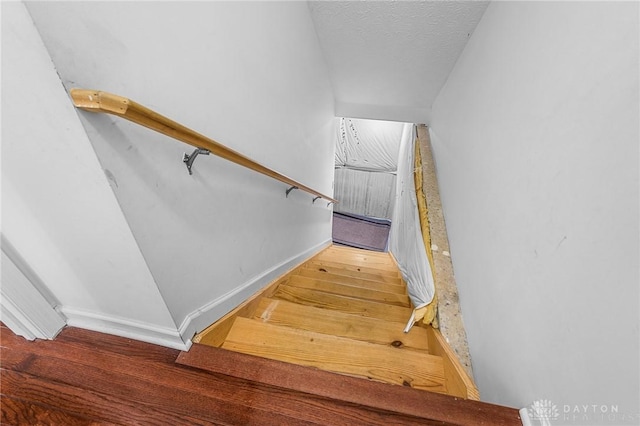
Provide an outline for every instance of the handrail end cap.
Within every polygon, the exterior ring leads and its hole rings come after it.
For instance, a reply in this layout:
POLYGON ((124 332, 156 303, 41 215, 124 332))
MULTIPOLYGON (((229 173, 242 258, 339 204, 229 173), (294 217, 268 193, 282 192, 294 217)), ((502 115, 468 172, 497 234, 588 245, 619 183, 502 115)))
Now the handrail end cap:
POLYGON ((98 112, 104 112, 121 115, 126 113, 127 110, 130 103, 129 99, 116 95, 105 92, 95 90, 74 88, 70 90, 70 95, 75 107, 89 111, 98 112))

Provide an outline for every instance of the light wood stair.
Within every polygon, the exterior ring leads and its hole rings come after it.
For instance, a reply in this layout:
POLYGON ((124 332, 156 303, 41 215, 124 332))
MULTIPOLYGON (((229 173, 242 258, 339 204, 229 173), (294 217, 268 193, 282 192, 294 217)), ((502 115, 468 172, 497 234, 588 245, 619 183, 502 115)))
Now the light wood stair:
POLYGON ((390 254, 336 246, 330 246, 270 285, 195 337, 193 342, 242 353, 376 381, 399 385, 471 399, 478 399, 477 389, 460 364, 438 331, 429 326, 414 326, 408 334, 402 331, 413 309, 398 267, 390 254))

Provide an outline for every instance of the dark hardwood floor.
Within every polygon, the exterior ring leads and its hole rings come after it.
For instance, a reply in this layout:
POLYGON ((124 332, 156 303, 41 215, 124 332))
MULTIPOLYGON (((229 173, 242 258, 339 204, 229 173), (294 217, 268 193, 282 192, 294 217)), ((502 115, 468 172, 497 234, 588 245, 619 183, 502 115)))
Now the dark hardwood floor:
POLYGON ((296 366, 292 371, 284 364, 213 348, 211 353, 197 349, 197 358, 207 357, 204 364, 248 366, 229 375, 212 368, 195 368, 196 361, 176 363, 179 351, 133 340, 74 328, 67 328, 53 341, 28 342, 0 324, 1 352, 1 423, 9 425, 84 425, 93 424, 146 425, 153 424, 180 425, 184 424, 275 425, 318 424, 326 425, 453 424, 519 424, 517 410, 379 383, 370 389, 387 393, 391 402, 408 391, 418 392, 412 398, 422 398, 425 409, 413 410, 418 415, 409 415, 407 410, 393 410, 393 402, 384 404, 385 409, 377 408, 362 398, 342 398, 354 384, 361 389, 366 380, 347 378, 331 373, 313 371, 308 377, 325 386, 335 386, 340 392, 314 392, 313 386, 290 385, 292 378, 297 382, 304 380, 305 368, 296 366), (260 378, 259 369, 265 369, 265 381, 260 378))

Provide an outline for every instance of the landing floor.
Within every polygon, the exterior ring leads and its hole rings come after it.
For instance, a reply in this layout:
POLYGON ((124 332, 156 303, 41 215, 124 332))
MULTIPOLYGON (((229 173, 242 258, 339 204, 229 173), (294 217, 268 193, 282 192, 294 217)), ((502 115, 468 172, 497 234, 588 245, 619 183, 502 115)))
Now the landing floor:
POLYGON ((175 363, 179 351, 132 340, 68 327, 53 341, 28 342, 0 324, 1 350, 1 424, 14 425, 35 424, 78 425, 101 424, 156 424, 179 425, 187 424, 276 425, 319 424, 327 425, 424 424, 430 425, 465 424, 518 425, 517 410, 379 383, 370 388, 369 382, 314 370, 323 376, 312 380, 303 380, 308 369, 284 371, 281 363, 268 360, 252 362, 255 358, 216 348, 194 346, 192 350, 207 358, 214 365, 231 372, 236 366, 239 370, 231 375, 197 369, 175 363), (323 386, 329 396, 318 395, 307 385, 325 381, 327 377, 341 379, 332 386, 323 386), (374 408, 367 402, 382 398, 394 410, 374 408), (364 402, 360 404, 333 397, 341 393, 361 398, 364 402), (388 394, 378 386, 389 386, 401 394, 388 394), (357 385, 364 385, 358 392, 350 380, 358 380, 357 385), (308 387, 305 392, 299 389, 300 383, 308 387), (406 414, 409 409, 418 415, 406 414), (240 377, 244 373, 254 377, 240 377))

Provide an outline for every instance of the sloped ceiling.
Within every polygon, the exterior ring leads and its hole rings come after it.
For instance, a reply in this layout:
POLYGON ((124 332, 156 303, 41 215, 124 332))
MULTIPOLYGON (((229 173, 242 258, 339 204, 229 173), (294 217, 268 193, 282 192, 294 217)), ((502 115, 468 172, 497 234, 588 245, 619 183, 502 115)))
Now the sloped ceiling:
POLYGON ((398 2, 340 1, 334 2, 312 1, 308 3, 324 55, 328 65, 336 102, 336 115, 342 116, 428 123, 432 104, 489 3, 484 1, 446 1, 398 2))

